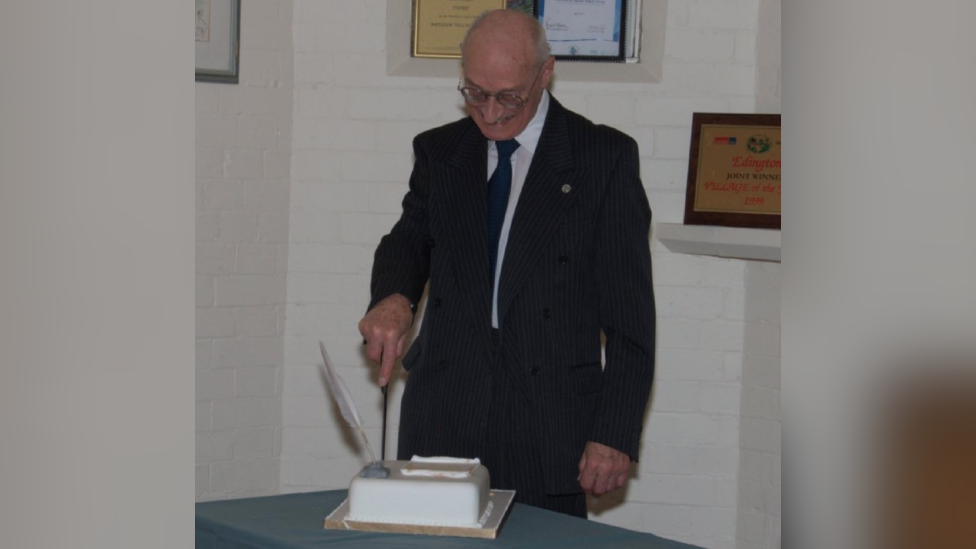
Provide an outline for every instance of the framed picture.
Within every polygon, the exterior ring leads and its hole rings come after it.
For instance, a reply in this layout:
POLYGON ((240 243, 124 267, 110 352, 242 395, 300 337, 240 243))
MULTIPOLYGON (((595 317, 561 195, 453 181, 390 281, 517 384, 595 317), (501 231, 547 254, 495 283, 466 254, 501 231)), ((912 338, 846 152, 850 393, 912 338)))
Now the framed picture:
POLYGON ((238 83, 239 77, 240 15, 240 0, 195 0, 195 32, 196 82, 238 83))
POLYGON ((628 53, 628 0, 534 0, 534 15, 542 22, 553 54, 557 60, 586 61, 624 62, 628 53))
POLYGON ((781 114, 746 114, 694 113, 693 117, 684 223, 691 225, 713 225, 781 229, 781 114))
POLYGON ((461 59, 460 45, 469 26, 476 17, 485 11, 507 8, 506 0, 414 0, 413 37, 412 56, 420 58, 448 58, 461 59))

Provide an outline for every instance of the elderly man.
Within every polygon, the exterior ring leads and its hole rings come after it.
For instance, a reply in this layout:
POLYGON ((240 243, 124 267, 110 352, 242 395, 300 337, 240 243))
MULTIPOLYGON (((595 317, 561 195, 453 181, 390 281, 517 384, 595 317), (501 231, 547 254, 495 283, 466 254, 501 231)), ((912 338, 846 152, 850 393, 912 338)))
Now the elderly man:
POLYGON ((640 179, 637 143, 617 130, 595 124, 564 108, 547 91, 555 66, 540 22, 512 10, 486 12, 471 25, 462 45, 463 78, 458 86, 471 116, 418 135, 413 144, 416 160, 400 220, 378 246, 373 267, 370 307, 359 325, 370 360, 380 363, 379 384, 388 384, 395 361, 401 356, 418 301, 429 282, 426 310, 418 335, 401 363, 408 374, 401 408, 398 456, 439 455, 480 458, 490 471, 493 488, 517 490, 516 501, 586 518, 586 494, 598 496, 626 485, 630 462, 636 460, 654 364, 655 313, 648 237, 651 213, 640 179))

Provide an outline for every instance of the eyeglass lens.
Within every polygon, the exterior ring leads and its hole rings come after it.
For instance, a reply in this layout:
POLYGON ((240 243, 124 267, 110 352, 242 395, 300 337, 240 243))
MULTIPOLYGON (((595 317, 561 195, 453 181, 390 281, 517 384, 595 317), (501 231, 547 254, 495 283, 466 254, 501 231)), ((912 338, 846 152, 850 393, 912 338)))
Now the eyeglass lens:
POLYGON ((489 97, 495 97, 496 101, 503 106, 510 108, 520 108, 524 103, 523 99, 514 93, 508 92, 504 92, 497 94, 488 94, 476 88, 470 87, 465 87, 460 90, 467 101, 476 104, 480 104, 486 102, 489 97))

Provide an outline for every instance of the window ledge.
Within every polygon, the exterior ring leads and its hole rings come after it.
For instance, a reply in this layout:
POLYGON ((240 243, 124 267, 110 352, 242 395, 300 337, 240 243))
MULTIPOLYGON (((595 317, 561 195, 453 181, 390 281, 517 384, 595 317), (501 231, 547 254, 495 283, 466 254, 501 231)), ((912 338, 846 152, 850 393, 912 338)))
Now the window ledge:
POLYGON ((655 228, 655 236, 670 252, 697 255, 704 255, 751 260, 781 262, 781 230, 759 229, 668 223, 656 223, 655 228))

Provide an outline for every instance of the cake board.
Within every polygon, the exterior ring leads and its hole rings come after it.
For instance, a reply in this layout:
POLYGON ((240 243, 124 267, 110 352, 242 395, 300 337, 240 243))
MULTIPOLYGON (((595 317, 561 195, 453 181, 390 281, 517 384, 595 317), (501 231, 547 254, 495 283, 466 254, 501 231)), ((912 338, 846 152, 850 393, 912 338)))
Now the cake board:
POLYGON ((415 534, 480 538, 492 539, 496 538, 515 496, 515 490, 489 490, 489 501, 492 505, 492 510, 482 527, 437 526, 430 525, 366 522, 345 520, 349 510, 348 499, 344 500, 336 509, 324 519, 324 529, 351 530, 373 532, 415 534))

